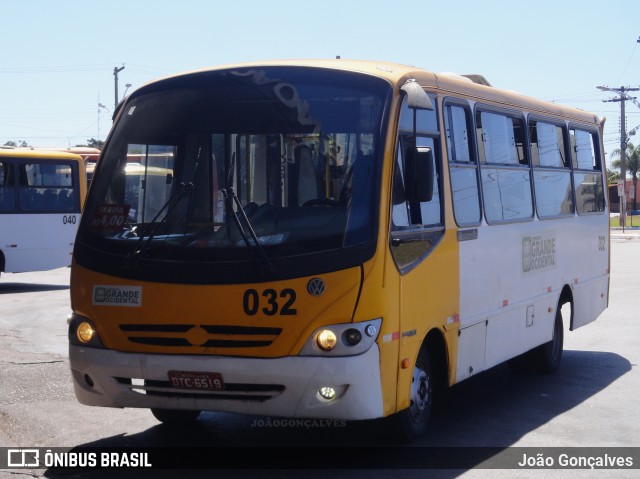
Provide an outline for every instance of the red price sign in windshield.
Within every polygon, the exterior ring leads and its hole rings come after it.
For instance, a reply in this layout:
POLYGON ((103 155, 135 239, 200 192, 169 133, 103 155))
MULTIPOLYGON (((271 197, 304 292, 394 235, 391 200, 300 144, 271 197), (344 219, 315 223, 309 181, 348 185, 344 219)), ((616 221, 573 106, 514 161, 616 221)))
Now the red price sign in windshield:
POLYGON ((131 205, 99 205, 94 214, 91 225, 92 229, 104 232, 116 232, 121 230, 124 226, 128 216, 131 205))

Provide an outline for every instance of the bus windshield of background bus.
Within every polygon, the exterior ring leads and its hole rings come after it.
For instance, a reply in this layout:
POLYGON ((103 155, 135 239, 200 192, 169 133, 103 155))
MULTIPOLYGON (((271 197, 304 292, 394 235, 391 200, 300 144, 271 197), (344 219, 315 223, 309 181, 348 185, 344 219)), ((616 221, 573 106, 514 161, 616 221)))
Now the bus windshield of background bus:
POLYGON ((111 139, 103 153, 87 206, 82 230, 112 252, 158 260, 179 258, 210 261, 244 260, 262 249, 271 258, 302 255, 360 245, 374 241, 380 168, 379 142, 383 111, 390 92, 389 84, 379 79, 323 70, 275 68, 262 70, 210 72, 171 79, 141 91, 126 104, 111 139))

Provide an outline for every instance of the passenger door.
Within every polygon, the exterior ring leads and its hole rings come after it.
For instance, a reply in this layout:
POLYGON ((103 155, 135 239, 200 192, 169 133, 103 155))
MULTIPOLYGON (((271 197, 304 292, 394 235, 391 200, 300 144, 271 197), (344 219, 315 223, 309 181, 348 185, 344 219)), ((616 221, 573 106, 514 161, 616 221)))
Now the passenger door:
POLYGON ((445 183, 436 110, 416 110, 416 138, 413 137, 413 111, 404 105, 401 113, 393 181, 391 221, 391 253, 400 274, 400 330, 398 336, 400 343, 400 360, 409 359, 410 366, 399 370, 398 407, 402 408, 408 406, 408 388, 411 383, 413 364, 426 334, 433 328, 440 328, 458 312, 458 278, 457 243, 454 229, 447 233, 445 226, 445 204, 444 191, 445 183), (429 201, 416 202, 407 197, 405 186, 410 179, 406 167, 406 150, 414 145, 420 148, 428 147, 432 150, 433 184, 433 195, 429 201))

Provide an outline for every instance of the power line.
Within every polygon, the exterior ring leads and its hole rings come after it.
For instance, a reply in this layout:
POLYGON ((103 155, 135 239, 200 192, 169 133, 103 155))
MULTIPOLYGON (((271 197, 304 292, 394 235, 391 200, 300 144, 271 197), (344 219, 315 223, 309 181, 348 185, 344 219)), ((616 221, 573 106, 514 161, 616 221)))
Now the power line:
POLYGON ((639 37, 633 49, 631 54, 623 71, 618 80, 619 83, 622 79, 628 68, 635 53, 637 46, 638 43, 640 43, 640 37, 639 37))
POLYGON ((627 100, 632 101, 636 106, 640 106, 635 97, 629 96, 627 92, 639 91, 640 88, 631 88, 622 86, 619 88, 611 88, 603 86, 598 86, 598 90, 612 92, 618 94, 618 98, 603 100, 603 102, 620 102, 620 108, 620 177, 622 178, 621 187, 620 225, 624 228, 626 221, 626 157, 627 139, 626 124, 625 105, 627 100))
POLYGON ((89 65, 45 66, 17 67, 0 67, 0 74, 22 74, 45 73, 72 73, 76 72, 99 71, 107 68, 107 64, 87 64, 89 65))

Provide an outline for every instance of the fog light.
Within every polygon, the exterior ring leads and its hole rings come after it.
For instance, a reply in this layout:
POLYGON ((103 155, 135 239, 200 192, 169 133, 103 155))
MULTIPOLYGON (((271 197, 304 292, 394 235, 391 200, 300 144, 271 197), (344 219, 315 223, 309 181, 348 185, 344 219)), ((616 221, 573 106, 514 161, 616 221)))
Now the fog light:
POLYGON ((78 327, 76 333, 79 340, 83 343, 89 343, 96 333, 91 324, 87 322, 81 322, 78 327))
POLYGON ((330 351, 336 346, 337 342, 337 338, 334 332, 330 330, 326 329, 321 331, 318 335, 316 339, 318 346, 322 349, 326 351, 330 351))
POLYGON ((344 332, 344 339, 347 344, 351 346, 354 346, 358 344, 362 339, 362 334, 359 330, 354 328, 350 328, 344 332))
POLYGON ((335 398, 336 396, 336 392, 334 388, 330 387, 321 387, 318 392, 320 396, 326 400, 331 400, 335 398))

